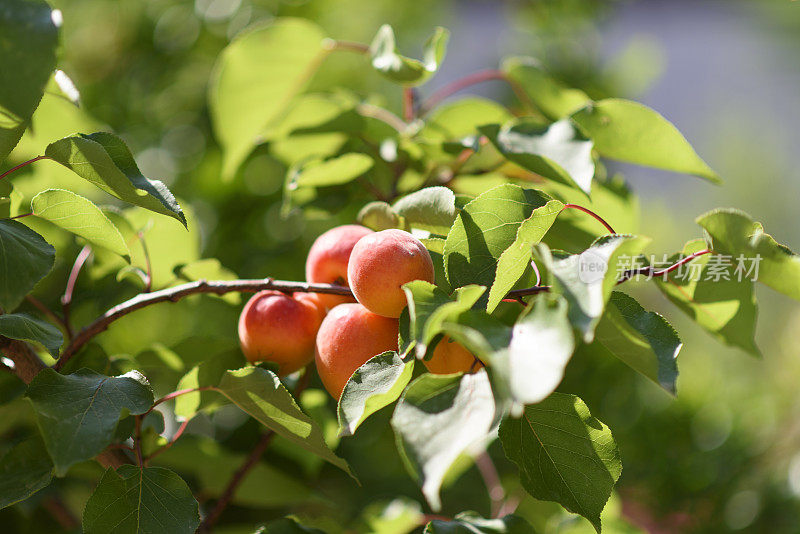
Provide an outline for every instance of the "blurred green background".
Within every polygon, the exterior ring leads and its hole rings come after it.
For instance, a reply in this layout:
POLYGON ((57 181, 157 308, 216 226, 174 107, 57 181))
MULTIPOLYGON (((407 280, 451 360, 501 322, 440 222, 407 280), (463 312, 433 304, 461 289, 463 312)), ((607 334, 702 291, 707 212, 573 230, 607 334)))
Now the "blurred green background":
MULTIPOLYGON (((654 237, 653 254, 672 253, 700 234, 693 217, 716 206, 740 206, 762 222, 778 241, 800 249, 800 229, 795 207, 800 190, 800 169, 795 132, 800 116, 796 94, 800 83, 800 5, 784 0, 722 1, 663 1, 521 0, 517 1, 265 0, 52 0, 64 15, 60 65, 81 91, 81 108, 48 94, 15 158, 20 161, 41 152, 48 142, 70 133, 110 127, 129 143, 144 174, 166 182, 191 214, 189 235, 173 221, 156 219, 146 232, 157 278, 168 281, 176 257, 190 263, 198 258, 215 258, 238 276, 302 279, 305 252, 321 230, 353 218, 351 210, 330 218, 281 217, 281 192, 287 163, 264 150, 256 151, 231 183, 219 179, 220 151, 211 133, 206 98, 207 83, 217 54, 237 32, 254 22, 287 15, 312 18, 334 38, 368 42, 382 23, 394 25, 401 49, 414 55, 434 25, 449 27, 453 35, 443 69, 421 92, 426 93, 474 70, 494 67, 505 54, 534 55, 559 77, 596 97, 623 96, 643 101, 675 123, 726 182, 721 188, 685 176, 621 165, 617 167, 641 198, 639 228, 617 228, 654 237), (160 267, 159 250, 172 261, 160 267)), ((561 389, 581 395, 594 414, 614 430, 625 466, 612 509, 648 532, 800 532, 800 306, 759 286, 760 317, 757 339, 764 354, 763 362, 722 346, 687 320, 653 289, 640 291, 646 306, 666 314, 686 342, 679 359, 678 399, 674 400, 616 360, 579 351, 573 358, 561 389)), ((104 350, 122 360, 132 356, 158 388, 206 357, 236 351, 235 322, 239 307, 224 300, 199 296, 176 305, 149 308, 125 318, 101 338, 104 350), (164 361, 177 361, 171 372, 164 361)), ((418 491, 392 454, 386 413, 369 423, 360 441, 342 445, 371 491, 368 495, 334 473, 317 480, 323 497, 309 498, 301 487, 284 502, 311 516, 337 507, 340 523, 353 520, 367 504, 401 494, 419 500, 418 491)), ((233 466, 254 440, 258 426, 222 409, 207 420, 194 421, 189 430, 199 441, 210 435, 227 448, 224 454, 206 442, 204 452, 233 466)), ((312 84, 323 88, 339 84, 361 95, 380 92, 388 105, 399 111, 400 91, 359 66, 364 59, 344 53, 327 62, 312 84)), ((73 316, 79 325, 139 290, 134 282, 107 276, 78 284, 73 316)), ((97 192, 55 165, 44 161, 13 180, 28 197, 46 186, 66 186, 98 199, 97 192)), ((519 509, 544 532, 584 532, 587 524, 527 497, 519 509)), ((472 467, 445 492, 445 503, 455 509, 488 507, 479 478, 472 467)), ((282 472, 259 474, 274 485, 288 485, 280 476, 312 477, 322 468, 278 446, 267 455, 282 472)), ((53 308, 78 248, 72 246, 36 293, 53 308)), ((280 513, 263 510, 264 500, 238 503, 228 523, 264 520, 280 513)), ((493 81, 466 92, 510 101, 507 87, 493 81)), ((71 499, 80 504, 93 486, 70 486, 71 499)), ((47 239, 68 243, 70 238, 42 226, 47 239)), ((303 401, 326 410, 312 389, 303 401)), ((99 276, 108 268, 99 257, 91 267, 99 276)), ((612 532, 628 531, 612 522, 605 526, 612 532)), ((219 266, 207 263, 205 272, 218 274, 219 266)), ((511 465, 499 465, 501 473, 513 473, 511 465)))

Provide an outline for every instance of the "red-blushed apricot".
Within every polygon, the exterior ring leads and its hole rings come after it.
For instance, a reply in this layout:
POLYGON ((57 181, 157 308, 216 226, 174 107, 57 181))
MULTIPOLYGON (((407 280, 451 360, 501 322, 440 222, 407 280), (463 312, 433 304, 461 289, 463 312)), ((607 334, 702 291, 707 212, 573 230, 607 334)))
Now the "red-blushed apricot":
POLYGON ((245 306, 239 318, 238 331, 242 351, 248 360, 252 362, 266 361, 278 364, 280 375, 289 374, 301 368, 312 360, 314 356, 316 334, 325 315, 324 311, 310 294, 296 293, 291 296, 277 291, 261 291, 252 297, 245 306))
POLYGON ((408 302, 401 286, 413 280, 422 280, 434 283, 434 266, 429 253, 423 244, 408 232, 394 229, 369 234, 361 238, 352 250, 348 266, 348 280, 354 295, 359 302, 372 312, 387 317, 398 318, 408 302))
POLYGON ((398 350, 398 337, 399 321, 372 313, 359 303, 346 303, 337 306, 330 311, 320 327, 317 335, 315 360, 318 373, 326 389, 335 399, 339 399, 348 380, 359 367, 372 357, 387 351, 398 350))
POLYGON ((435 374, 450 374, 462 372, 466 373, 475 372, 484 366, 477 360, 464 346, 445 336, 436 346, 430 359, 422 361, 430 373, 435 374))
MULTIPOLYGON (((359 225, 345 225, 334 228, 323 233, 316 239, 308 253, 305 270, 307 282, 324 283, 348 286, 347 270, 350 254, 357 241, 366 235, 374 232, 370 229, 359 225)), ((331 309, 338 304, 354 301, 348 297, 335 295, 320 294, 319 298, 326 308, 331 309)))

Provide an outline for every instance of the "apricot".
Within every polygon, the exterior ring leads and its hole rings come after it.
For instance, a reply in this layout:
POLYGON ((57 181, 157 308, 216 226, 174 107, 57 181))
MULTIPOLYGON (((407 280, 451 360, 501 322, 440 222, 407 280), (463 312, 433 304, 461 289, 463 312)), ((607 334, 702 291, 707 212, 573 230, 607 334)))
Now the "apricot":
POLYGON ((401 286, 416 279, 434 283, 434 269, 431 257, 424 245, 416 238, 406 231, 391 229, 369 234, 361 238, 352 250, 348 266, 348 280, 356 300, 374 313, 387 317, 398 318, 408 302, 401 286))
POLYGON ((476 371, 483 366, 464 346, 445 336, 436 346, 430 359, 422 361, 430 373, 435 374, 472 373, 476 371))
POLYGON ((326 389, 334 398, 339 399, 348 380, 357 369, 372 357, 390 350, 398 350, 398 335, 399 321, 372 313, 359 303, 346 303, 337 306, 330 311, 323 321, 317 334, 315 360, 318 373, 326 389))
MULTIPOLYGON (((309 251, 306 262, 306 281, 316 283, 325 283, 348 287, 348 263, 351 251, 359 239, 374 232, 364 226, 356 225, 344 225, 326 231, 317 238, 309 251)), ((354 301, 346 296, 319 294, 320 301, 329 309, 344 302, 354 301)))
POLYGON ((242 351, 248 360, 252 362, 266 361, 278 364, 280 375, 289 374, 301 368, 312 360, 314 356, 316 334, 325 315, 324 310, 313 295, 302 293, 289 295, 276 291, 261 291, 252 297, 245 306, 239 318, 238 331, 242 351))

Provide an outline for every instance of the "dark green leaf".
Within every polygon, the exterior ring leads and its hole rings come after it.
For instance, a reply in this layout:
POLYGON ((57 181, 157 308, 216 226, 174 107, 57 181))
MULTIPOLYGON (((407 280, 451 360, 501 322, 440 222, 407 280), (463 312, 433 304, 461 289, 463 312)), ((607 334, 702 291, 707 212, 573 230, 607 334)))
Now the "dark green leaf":
POLYGON ((186 483, 177 475, 168 469, 157 467, 140 468, 132 465, 124 465, 116 471, 108 468, 86 504, 83 517, 83 529, 86 534, 167 534, 194 533, 200 522, 199 509, 198 504, 186 483))
POLYGON ((676 394, 676 384, 678 373, 676 359, 682 347, 682 342, 674 328, 659 314, 646 311, 636 300, 622 292, 613 291, 609 300, 606 311, 596 329, 596 340, 628 365, 656 383, 672 394, 676 394))
POLYGON ((319 456, 347 472, 351 473, 348 464, 332 452, 325 443, 321 429, 299 407, 292 396, 273 372, 257 367, 248 367, 233 371, 227 371, 223 376, 217 389, 242 409, 268 428, 306 450, 319 456))
POLYGON ((504 61, 501 68, 509 78, 518 84, 537 108, 550 118, 556 120, 566 117, 590 102, 590 98, 581 90, 568 87, 552 77, 544 70, 536 59, 528 57, 511 57, 504 61))
POLYGON ((224 150, 223 177, 230 179, 258 142, 261 135, 278 120, 296 94, 302 92, 323 58, 330 52, 324 47, 325 35, 319 27, 309 20, 292 18, 279 18, 268 24, 259 25, 238 35, 225 49, 220 56, 210 83, 209 104, 215 134, 224 150))
POLYGON ((130 252, 127 245, 119 231, 103 212, 93 203, 84 197, 63 189, 49 189, 36 195, 31 202, 31 210, 37 216, 47 220, 68 231, 85 239, 92 244, 104 247, 117 254, 129 260, 130 252))
POLYGON ((49 368, 40 372, 29 385, 27 395, 33 404, 45 444, 55 466, 57 475, 62 476, 72 464, 92 458, 103 450, 112 440, 117 423, 123 410, 135 415, 144 413, 153 403, 152 391, 141 374, 133 372, 117 377, 104 376, 93 372, 83 371, 69 375, 62 375, 49 368))
POLYGON ((413 372, 414 362, 413 358, 405 362, 394 352, 386 352, 373 357, 357 369, 347 381, 338 404, 339 435, 344 436, 353 435, 355 431, 366 418, 395 401, 400 395, 410 380, 413 372))
POLYGON ((26 314, 5 314, 0 316, 0 335, 13 339, 35 342, 43 345, 54 358, 57 358, 60 346, 63 342, 63 337, 59 329, 49 323, 26 314))
POLYGON ((18 143, 42 97, 48 81, 56 65, 56 50, 58 43, 58 30, 51 13, 51 9, 46 2, 34 0, 4 0, 0 6, 0 87, 0 165, 18 143))
POLYGON ((796 300, 800 300, 800 257, 785 246, 777 243, 771 235, 764 232, 763 226, 741 211, 730 209, 718 209, 699 216, 697 221, 706 231, 710 239, 710 247, 714 253, 729 255, 732 262, 738 267, 742 265, 742 276, 762 283, 796 300))
POLYGON ((55 260, 55 249, 43 239, 40 235, 18 221, 12 220, 0 220, 0 307, 7 313, 13 311, 33 288, 52 268, 55 260))
POLYGON ((422 491, 432 509, 437 510, 441 507, 439 492, 444 476, 459 456, 481 446, 491 431, 495 415, 495 405, 488 377, 484 369, 474 374, 458 375, 442 375, 424 374, 412 382, 404 393, 395 410, 391 423, 397 437, 398 448, 408 467, 422 485, 422 491))
POLYGON ((461 512, 450 521, 436 519, 428 523, 424 530, 424 534, 536 534, 534 528, 526 521, 519 516, 509 515, 495 519, 486 519, 474 512, 461 512))
POLYGON ((391 26, 383 24, 370 45, 370 52, 373 67, 391 81, 408 86, 420 85, 429 79, 438 70, 446 52, 447 43, 449 39, 449 33, 446 29, 439 27, 435 29, 433 35, 426 41, 424 49, 424 57, 422 61, 406 57, 399 54, 396 47, 394 33, 391 26))
POLYGON ((142 175, 129 149, 119 137, 104 131, 90 134, 79 134, 61 139, 49 145, 45 151, 46 155, 106 192, 128 203, 165 215, 171 216, 186 226, 186 217, 172 194, 161 181, 149 179, 142 175))
POLYGON ((452 226, 458 212, 455 201, 455 194, 448 188, 441 186, 435 186, 422 189, 400 199, 393 206, 394 211, 404 218, 410 227, 429 231, 435 234, 446 235, 452 226))
POLYGON ((698 176, 716 183, 721 181, 718 175, 702 160, 676 127, 655 111, 639 103, 620 99, 605 99, 588 105, 572 115, 572 119, 585 134, 593 140, 595 148, 600 155, 608 158, 698 176))
POLYGON ((517 231, 516 240, 499 256, 495 280, 490 290, 487 307, 487 311, 491 313, 521 278, 529 266, 532 259, 534 245, 538 244, 549 230, 563 209, 565 204, 557 200, 550 200, 545 205, 534 210, 529 217, 522 222, 517 231))
MULTIPOLYGON (((735 259, 731 261, 715 255, 704 255, 694 259, 683 268, 668 275, 666 279, 659 277, 655 278, 657 285, 670 301, 687 314, 699 325, 727 345, 739 347, 755 356, 761 355, 754 339, 758 307, 755 299, 753 282, 735 271, 737 266, 735 259)), ((704 240, 695 240, 687 243, 681 254, 671 257, 668 262, 673 263, 694 253, 706 249, 704 240)))
POLYGON ((594 331, 612 291, 623 272, 633 264, 633 260, 638 256, 649 241, 647 238, 625 235, 611 235, 600 238, 590 247, 580 254, 553 256, 545 246, 540 245, 539 251, 543 264, 554 277, 555 290, 564 295, 569 303, 569 313, 570 321, 576 329, 583 333, 584 340, 589 343, 593 339, 594 331))
POLYGON ((1 509, 26 499, 38 491, 49 485, 52 477, 53 464, 48 455, 41 437, 37 435, 26 440, 14 446, 0 461, 0 509, 1 509))
POLYGON ((595 173, 595 167, 592 155, 592 141, 586 138, 566 119, 548 125, 544 125, 525 119, 518 119, 502 126, 492 125, 481 127, 479 131, 490 140, 501 154, 511 161, 529 171, 558 182, 575 186, 588 194, 591 189, 592 179, 595 173))
POLYGON ((470 284, 490 286, 494 283, 498 261, 503 252, 515 242, 520 225, 533 214, 534 210, 543 206, 551 199, 540 191, 525 189, 513 184, 504 184, 489 190, 467 204, 458 215, 448 235, 444 250, 445 271, 451 287, 458 287, 470 284))
POLYGON ((522 417, 518 419, 505 418, 500 426, 499 434, 506 456, 519 467, 523 487, 536 499, 557 502, 570 511, 586 517, 600 533, 600 515, 622 470, 619 452, 608 427, 592 416, 584 402, 576 396, 559 393, 554 393, 541 403, 527 406, 522 417))
POLYGON ((324 532, 318 529, 304 526, 291 517, 287 517, 269 522, 262 528, 256 531, 254 534, 325 534, 324 532))

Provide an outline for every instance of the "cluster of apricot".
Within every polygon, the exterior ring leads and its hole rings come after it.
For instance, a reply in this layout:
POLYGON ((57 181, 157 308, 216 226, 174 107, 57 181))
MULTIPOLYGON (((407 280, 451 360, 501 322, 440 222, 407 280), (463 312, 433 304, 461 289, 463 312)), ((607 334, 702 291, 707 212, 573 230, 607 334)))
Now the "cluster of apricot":
MULTIPOLYGON (((394 229, 375 232, 363 226, 346 225, 331 229, 319 236, 310 249, 306 264, 306 278, 309 282, 333 284, 350 288, 357 302, 348 296, 317 293, 298 293, 288 294, 272 290, 259 292, 248 301, 240 316, 238 330, 242 350, 250 362, 266 361, 277 364, 281 375, 291 374, 315 359, 318 373, 325 387, 334 398, 338 400, 350 376, 370 358, 387 351, 398 351, 399 317, 407 302, 401 286, 414 280, 434 281, 434 269, 431 257, 423 243, 408 232, 394 229)), ((437 344, 430 359, 423 361, 430 372, 440 374, 472 371, 477 361, 465 348, 446 337, 437 344)))

